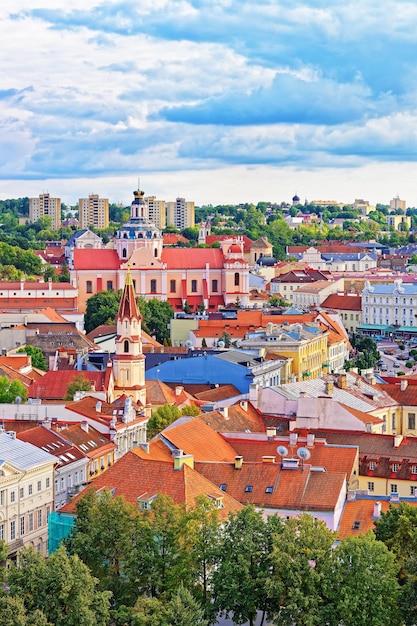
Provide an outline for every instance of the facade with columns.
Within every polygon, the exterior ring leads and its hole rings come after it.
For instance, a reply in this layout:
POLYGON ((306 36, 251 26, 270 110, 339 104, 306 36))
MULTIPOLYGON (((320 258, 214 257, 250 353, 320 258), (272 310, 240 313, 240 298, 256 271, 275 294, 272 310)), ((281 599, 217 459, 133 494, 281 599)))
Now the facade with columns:
POLYGON ((114 241, 114 247, 99 250, 83 249, 75 249, 73 266, 71 270, 71 282, 78 287, 80 312, 84 312, 87 300, 91 295, 104 290, 124 288, 127 270, 130 268, 132 283, 135 293, 146 298, 154 298, 171 303, 175 311, 181 311, 186 301, 193 311, 201 308, 214 311, 219 307, 239 302, 241 306, 249 306, 249 266, 244 257, 243 242, 233 237, 221 242, 220 248, 163 248, 162 232, 148 219, 148 206, 141 190, 134 192, 130 218, 117 232, 114 241))

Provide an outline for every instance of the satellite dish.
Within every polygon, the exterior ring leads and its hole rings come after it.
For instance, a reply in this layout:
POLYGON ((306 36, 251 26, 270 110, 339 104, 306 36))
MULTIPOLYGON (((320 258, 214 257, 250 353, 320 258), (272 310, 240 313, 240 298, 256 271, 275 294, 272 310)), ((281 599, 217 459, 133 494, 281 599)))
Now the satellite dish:
POLYGON ((277 447, 277 453, 282 457, 284 457, 288 455, 288 450, 285 446, 281 445, 277 447))
POLYGON ((225 342, 223 341, 218 341, 218 346, 221 350, 222 349, 225 347, 225 342))
POLYGON ((304 461, 310 459, 311 454, 309 450, 308 449, 304 447, 300 447, 297 451, 297 455, 300 459, 304 461))
POLYGON ((193 345, 191 340, 189 339, 185 342, 185 346, 188 348, 191 348, 192 346, 193 345))

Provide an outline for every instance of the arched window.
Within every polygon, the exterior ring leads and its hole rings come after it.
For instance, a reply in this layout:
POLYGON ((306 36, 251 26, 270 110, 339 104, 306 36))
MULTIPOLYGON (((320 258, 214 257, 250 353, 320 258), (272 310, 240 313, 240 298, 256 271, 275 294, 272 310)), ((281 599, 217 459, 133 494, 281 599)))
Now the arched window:
POLYGON ((157 258, 158 256, 158 248, 155 248, 154 251, 154 257, 157 258))
POLYGON ((240 277, 238 272, 235 272, 234 277, 234 284, 235 286, 239 286, 240 284, 240 277))
POLYGON ((123 234, 123 238, 126 239, 128 238, 128 234, 126 232, 123 234))
POLYGON ((124 340, 123 346, 124 350, 124 353, 128 353, 129 351, 129 342, 128 340, 124 340))
POLYGON ((122 253, 122 257, 125 258, 127 257, 127 252, 126 248, 123 248, 122 253))

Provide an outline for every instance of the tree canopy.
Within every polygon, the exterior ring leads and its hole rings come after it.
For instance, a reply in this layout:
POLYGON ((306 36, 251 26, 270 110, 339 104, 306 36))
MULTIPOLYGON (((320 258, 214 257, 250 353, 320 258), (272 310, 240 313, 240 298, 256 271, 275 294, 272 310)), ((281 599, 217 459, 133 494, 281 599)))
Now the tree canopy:
POLYGON ((26 387, 18 380, 10 380, 5 376, 0 376, 0 403, 11 403, 15 402, 17 398, 21 398, 21 402, 26 402, 28 394, 26 387))
POLYGON ((21 353, 25 353, 31 357, 31 362, 33 367, 46 371, 48 370, 46 359, 41 349, 37 347, 28 344, 24 347, 21 348, 16 352, 21 353))

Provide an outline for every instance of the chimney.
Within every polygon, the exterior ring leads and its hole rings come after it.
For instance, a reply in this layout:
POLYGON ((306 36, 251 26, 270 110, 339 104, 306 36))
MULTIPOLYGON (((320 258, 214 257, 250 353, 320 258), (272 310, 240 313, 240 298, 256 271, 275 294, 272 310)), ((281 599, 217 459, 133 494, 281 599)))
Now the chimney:
POLYGON ((85 431, 87 434, 89 431, 89 425, 87 421, 82 421, 80 425, 83 431, 85 431))
POLYGON ((289 436, 289 444, 290 446, 294 446, 297 444, 298 438, 298 434, 293 432, 291 432, 289 436))
POLYGON ((338 375, 337 382, 337 387, 341 389, 346 389, 347 387, 347 377, 345 373, 341 373, 338 375))
POLYGON ((381 513, 381 503, 382 502, 378 501, 374 503, 374 505, 372 519, 375 520, 376 520, 380 519, 381 513))
POLYGON ((183 391, 184 391, 184 387, 182 386, 176 386, 175 389, 175 394, 176 396, 180 396, 183 391))
POLYGON ((333 393, 334 386, 334 382, 332 381, 326 381, 325 386, 325 393, 328 395, 332 395, 333 393))
POLYGON ((228 407, 226 406, 224 407, 219 407, 218 411, 224 416, 224 418, 228 419, 228 407))
POLYGON ((181 449, 175 449, 172 453, 174 460, 174 470, 180 470, 185 464, 193 469, 194 469, 194 456, 189 454, 184 454, 184 451, 181 449))
POLYGON ((247 400, 242 400, 240 403, 240 406, 246 413, 248 409, 248 404, 247 400))
POLYGON ((96 404, 95 409, 97 413, 101 413, 102 407, 102 402, 100 401, 99 400, 96 404))
POLYGON ((403 440, 403 435, 399 434, 395 434, 397 435, 394 435, 394 447, 397 448, 400 446, 403 440))
POLYGON ((142 449, 143 449, 146 454, 149 454, 150 450, 150 447, 149 442, 144 442, 139 444, 142 449))
POLYGON ((275 456, 271 455, 265 455, 263 456, 262 457, 262 462, 265 463, 275 463, 275 456))
POLYGON ((308 448, 312 448, 314 447, 315 435, 311 433, 308 433, 307 436, 307 446, 308 448))
POLYGON ((276 427, 267 427, 266 431, 267 439, 273 439, 276 435, 276 427))
POLYGON ((407 388, 408 384, 408 380, 404 378, 402 378, 400 383, 401 387, 401 391, 405 391, 407 388))
POLYGON ((306 396, 307 395, 305 391, 300 391, 299 396, 301 398, 305 398, 306 396))
POLYGON ((235 456, 235 469, 241 469, 243 465, 243 456, 235 456))
POLYGON ((42 422, 42 426, 47 429, 50 430, 51 430, 52 425, 52 421, 50 419, 46 419, 42 422))
POLYGON ((12 439, 16 439, 16 431, 7 431, 7 433, 12 439))

